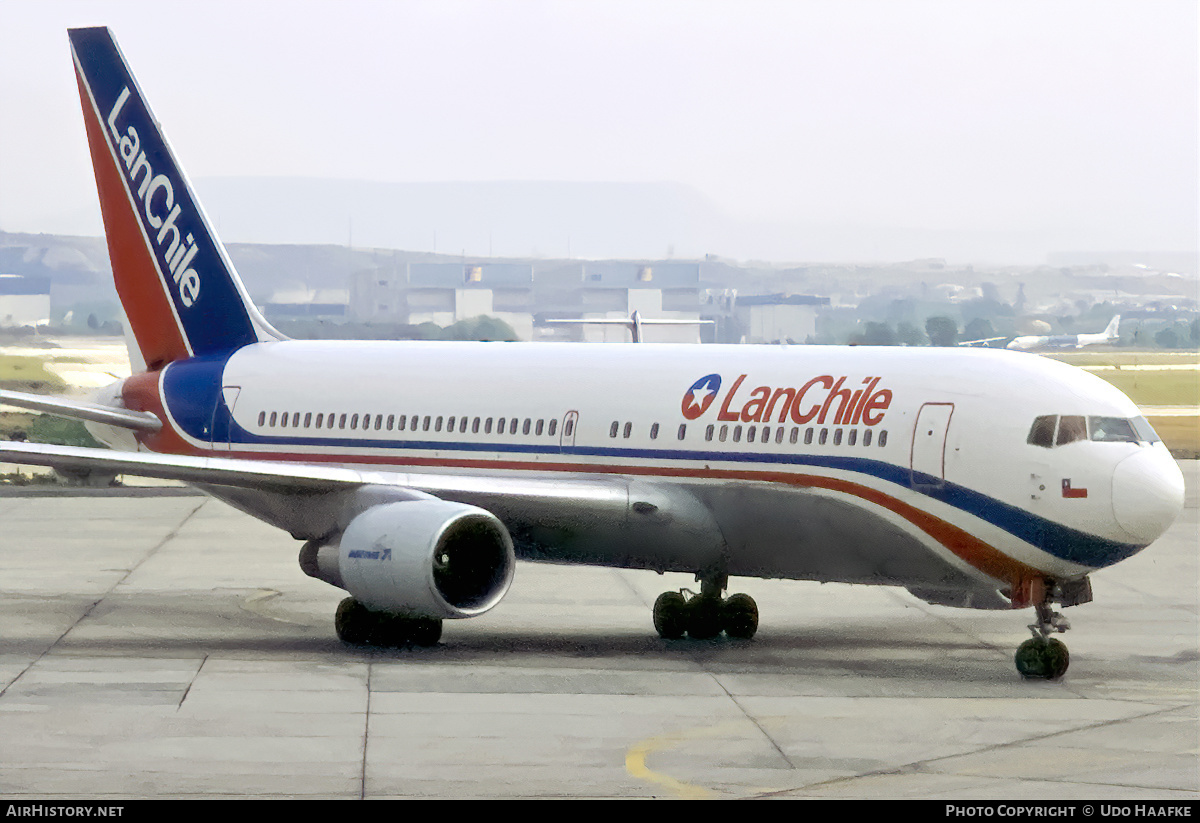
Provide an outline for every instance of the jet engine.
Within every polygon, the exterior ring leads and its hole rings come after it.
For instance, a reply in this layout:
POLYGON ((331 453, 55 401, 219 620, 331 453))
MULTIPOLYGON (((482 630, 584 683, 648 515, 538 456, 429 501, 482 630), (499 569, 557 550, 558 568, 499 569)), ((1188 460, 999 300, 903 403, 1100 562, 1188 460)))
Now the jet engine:
POLYGON ((344 589, 370 611, 438 619, 473 617, 493 608, 508 590, 514 574, 515 558, 512 540, 502 523, 492 514, 480 508, 431 498, 379 504, 355 516, 337 540, 330 542, 310 541, 301 552, 300 565, 307 574, 344 589))

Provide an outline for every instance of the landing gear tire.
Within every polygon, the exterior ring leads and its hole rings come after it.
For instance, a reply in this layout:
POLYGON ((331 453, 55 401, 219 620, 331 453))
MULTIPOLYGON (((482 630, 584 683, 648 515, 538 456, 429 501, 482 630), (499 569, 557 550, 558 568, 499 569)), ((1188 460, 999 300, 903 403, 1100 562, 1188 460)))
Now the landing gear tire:
POLYGON ((722 602, 718 599, 701 596, 692 598, 688 603, 688 619, 687 632, 690 638, 702 640, 710 639, 720 634, 722 630, 722 602))
POLYGON ((734 639, 751 639, 756 634, 759 617, 756 603, 749 595, 738 593, 728 597, 722 605, 722 614, 723 628, 727 636, 734 639))
POLYGON ((418 618, 371 611, 353 597, 342 600, 335 614, 335 629, 340 640, 346 644, 388 647, 414 645, 426 647, 433 646, 439 642, 442 630, 442 621, 434 618, 418 618))
POLYGON ((1020 644, 1015 656, 1015 664, 1020 674, 1027 679, 1036 679, 1057 680, 1065 674, 1069 664, 1069 653, 1064 643, 1056 638, 1045 638, 1035 637, 1020 644))
POLYGON ((656 599, 653 609, 653 620, 654 626, 659 636, 665 639, 681 639, 687 630, 688 616, 688 604, 681 592, 665 592, 656 599))

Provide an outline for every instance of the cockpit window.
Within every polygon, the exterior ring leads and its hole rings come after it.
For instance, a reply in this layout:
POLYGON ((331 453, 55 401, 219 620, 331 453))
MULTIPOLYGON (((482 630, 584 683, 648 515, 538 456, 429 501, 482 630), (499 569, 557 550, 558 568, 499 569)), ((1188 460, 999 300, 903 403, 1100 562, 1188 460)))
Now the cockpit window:
POLYGON ((1035 418, 1027 439, 1028 444, 1049 448, 1087 439, 1096 442, 1112 442, 1155 443, 1161 440, 1143 416, 1129 418, 1069 415, 1045 415, 1035 418))
POLYGON ((1139 440, 1151 443, 1161 442, 1160 438, 1144 416, 1137 416, 1130 421, 1137 435, 1139 440))
POLYGON ((1123 418, 1091 416, 1088 420, 1091 433, 1091 440, 1102 442, 1138 442, 1140 438, 1134 428, 1132 421, 1123 418))
POLYGON ((1057 415, 1048 415, 1046 416, 1040 416, 1036 418, 1029 434, 1027 442, 1033 445, 1049 448, 1053 445, 1053 438, 1057 419, 1057 415))
POLYGON ((1087 430, 1084 416, 1065 415, 1060 417, 1056 442, 1059 446, 1078 441, 1087 439, 1087 430))

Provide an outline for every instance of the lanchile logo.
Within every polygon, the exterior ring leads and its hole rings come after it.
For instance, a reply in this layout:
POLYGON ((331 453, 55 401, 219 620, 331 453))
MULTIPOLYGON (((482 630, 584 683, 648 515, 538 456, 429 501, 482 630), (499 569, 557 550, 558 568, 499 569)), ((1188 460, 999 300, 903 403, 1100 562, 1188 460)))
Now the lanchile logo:
POLYGON ((693 420, 703 414, 713 402, 719 391, 721 384, 721 377, 716 374, 711 374, 697 380, 684 395, 682 403, 682 412, 685 419, 693 420))
POLYGON ((139 174, 143 174, 135 195, 141 200, 145 221, 151 229, 157 229, 156 235, 151 231, 146 232, 154 237, 167 269, 177 286, 180 299, 185 307, 191 307, 199 297, 201 284, 199 274, 189 266, 198 249, 191 232, 181 239, 181 228, 176 224, 183 208, 175 203, 175 189, 170 179, 164 173, 155 175, 145 152, 141 147, 141 138, 136 128, 130 124, 122 136, 117 120, 131 93, 127 85, 121 92, 107 118, 107 123, 114 145, 123 161, 132 193, 139 174), (152 207, 158 193, 167 213, 156 214, 152 207))
MULTIPOLYGON (((859 388, 842 387, 848 376, 820 375, 809 380, 798 388, 760 386, 752 390, 747 401, 740 408, 732 405, 747 374, 742 374, 734 382, 719 409, 718 420, 732 422, 771 422, 772 416, 778 408, 778 423, 792 422, 802 424, 814 421, 824 425, 832 410, 832 425, 876 425, 881 422, 893 396, 892 390, 875 388, 882 378, 877 376, 866 377, 859 388), (813 394, 809 394, 815 387, 820 387, 813 394)), ((681 410, 685 419, 694 420, 703 415, 719 394, 722 380, 719 374, 709 374, 697 380, 683 396, 681 410)))

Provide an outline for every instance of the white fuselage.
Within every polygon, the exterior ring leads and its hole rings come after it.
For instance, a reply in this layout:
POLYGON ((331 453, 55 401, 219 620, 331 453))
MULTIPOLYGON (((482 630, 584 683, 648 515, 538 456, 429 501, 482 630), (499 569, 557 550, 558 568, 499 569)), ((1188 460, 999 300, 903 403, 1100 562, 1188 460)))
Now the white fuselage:
MULTIPOLYGON (((1134 419, 1139 411, 1125 395, 1088 373, 1043 358, 994 350, 837 347, 320 342, 287 341, 252 345, 199 369, 189 360, 169 366, 160 380, 172 429, 191 451, 242 458, 366 465, 393 471, 447 472, 499 477, 560 478, 564 485, 581 476, 615 475, 689 490, 712 513, 734 573, 899 582, 909 573, 889 568, 884 544, 902 535, 970 579, 1000 581, 1024 568, 1069 579, 1129 555, 1158 535, 1148 526, 1126 527, 1114 513, 1114 498, 1145 492, 1122 487, 1119 466, 1131 459, 1168 478, 1150 493, 1173 495, 1179 473, 1161 443, 1079 441, 1049 448, 1028 443, 1033 419, 1047 415, 1134 419), (231 422, 212 412, 219 405, 232 406, 231 422), (871 556, 861 563, 849 562, 853 552, 871 556)), ((597 557, 592 550, 585 560, 637 566, 626 554, 597 557)), ((652 567, 681 567, 690 561, 675 558, 644 561, 652 567)))

